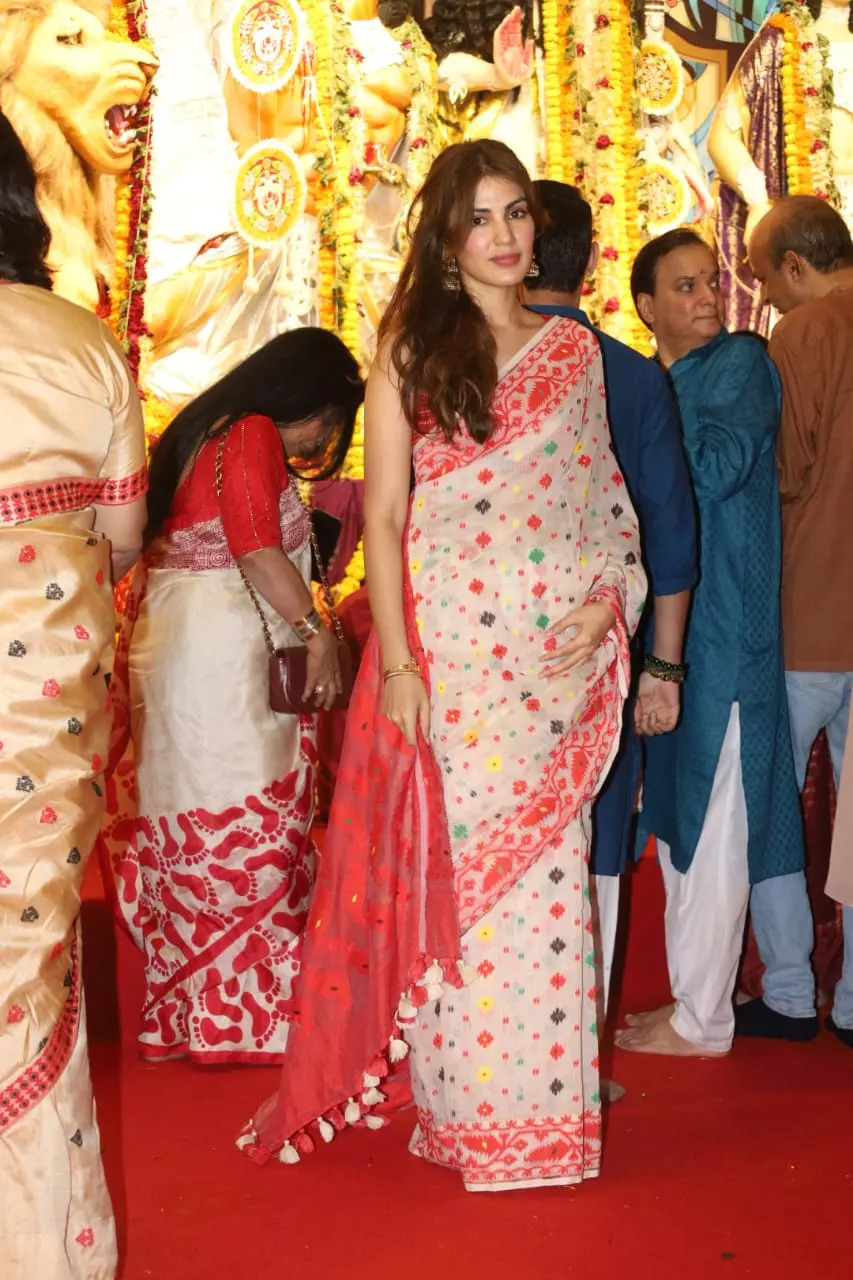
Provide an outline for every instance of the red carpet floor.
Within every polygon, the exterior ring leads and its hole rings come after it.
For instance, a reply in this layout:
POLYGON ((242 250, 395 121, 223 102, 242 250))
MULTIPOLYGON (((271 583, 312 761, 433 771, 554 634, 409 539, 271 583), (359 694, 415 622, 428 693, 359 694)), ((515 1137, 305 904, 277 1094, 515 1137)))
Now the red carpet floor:
MULTIPOLYGON (((853 1210, 853 1054, 825 1031, 809 1046, 738 1043, 729 1059, 715 1062, 665 1060, 605 1051, 605 1071, 626 1085, 629 1093, 608 1115, 602 1178, 579 1188, 468 1195, 456 1177, 407 1155, 412 1112, 402 1114, 381 1132, 349 1131, 296 1166, 256 1167, 237 1153, 232 1139, 258 1102, 277 1087, 278 1071, 264 1068, 199 1069, 182 1062, 149 1066, 136 1058, 134 1040, 142 984, 139 957, 124 937, 116 937, 95 875, 83 910, 92 1059, 108 1174, 117 1210, 125 1280, 266 1280, 270 1278, 366 1280, 561 1280, 574 1276, 597 1280, 702 1280, 706 1277, 761 1280, 848 1280, 853 1274, 853 1250, 843 1244, 853 1210)), ((621 1008, 647 1008, 666 999, 659 872, 648 860, 634 876, 621 1008)))

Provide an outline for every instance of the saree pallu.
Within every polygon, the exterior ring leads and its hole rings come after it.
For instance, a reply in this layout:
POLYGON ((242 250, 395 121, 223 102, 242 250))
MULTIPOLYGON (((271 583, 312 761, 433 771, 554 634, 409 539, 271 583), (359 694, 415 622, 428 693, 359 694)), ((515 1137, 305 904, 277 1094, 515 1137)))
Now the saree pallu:
POLYGON ((105 674, 112 657, 114 621, 108 543, 90 529, 92 511, 45 517, 0 530, 0 579, 3 601, 0 623, 0 1020, 0 1275, 11 1280, 112 1280, 117 1264, 115 1230, 101 1162, 100 1141, 89 1075, 81 976, 79 921, 81 885, 101 821, 110 720, 105 674))
POLYGON ((346 1122, 382 1123, 374 1113, 387 1067, 409 1048, 418 1120, 411 1151, 460 1172, 470 1191, 571 1183, 597 1174, 600 1152, 595 972, 587 879, 589 807, 616 750, 629 677, 628 630, 637 623, 645 592, 636 521, 609 444, 600 355, 593 336, 572 320, 547 323, 501 372, 493 408, 496 432, 482 445, 463 432, 449 445, 425 421, 413 452, 416 478, 405 542, 407 627, 431 698, 430 742, 412 751, 381 715, 382 685, 378 644, 371 641, 359 672, 317 891, 306 934, 305 970, 295 1000, 298 1013, 286 1055, 280 1096, 265 1105, 237 1142, 253 1159, 292 1162, 312 1147, 311 1120, 325 1140, 346 1122), (541 675, 548 627, 593 598, 608 601, 618 620, 593 659, 552 683, 541 675))
MULTIPOLYGON (((117 712, 109 796, 109 819, 102 836, 120 918, 145 954, 146 990, 139 1037, 140 1053, 151 1061, 188 1055, 201 1062, 273 1062, 281 1058, 287 1035, 292 980, 298 969, 300 943, 313 880, 312 816, 315 763, 314 718, 279 715, 269 709, 268 655, 259 618, 224 544, 217 520, 217 555, 203 568, 177 567, 190 561, 169 551, 136 571, 119 646, 113 688, 117 712)), ((292 631, 270 608, 264 608, 276 646, 299 643, 292 631)), ((310 555, 302 526, 299 545, 288 554, 305 577, 310 555)))

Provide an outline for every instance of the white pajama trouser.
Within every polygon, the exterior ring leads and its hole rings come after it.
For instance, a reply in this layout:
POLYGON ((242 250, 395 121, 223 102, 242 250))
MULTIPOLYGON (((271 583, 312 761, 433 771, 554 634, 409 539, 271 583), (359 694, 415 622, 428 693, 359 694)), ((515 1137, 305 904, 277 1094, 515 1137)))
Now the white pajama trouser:
POLYGON ((618 923, 621 875, 594 875, 590 882, 595 942, 599 1029, 600 1031, 607 1015, 618 923))
POLYGON ((665 928, 670 985, 676 1008, 670 1022, 678 1035, 710 1052, 723 1053, 730 1049, 734 1033, 733 991, 741 953, 749 898, 747 810, 741 770, 739 706, 734 703, 720 754, 704 822, 689 870, 682 874, 673 867, 668 844, 658 840, 658 852, 666 893, 665 928))

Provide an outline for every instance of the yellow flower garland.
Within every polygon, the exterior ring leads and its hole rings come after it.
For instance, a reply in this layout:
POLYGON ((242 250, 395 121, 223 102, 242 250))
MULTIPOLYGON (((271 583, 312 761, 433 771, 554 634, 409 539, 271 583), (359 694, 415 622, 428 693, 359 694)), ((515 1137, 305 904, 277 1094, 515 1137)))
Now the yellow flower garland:
MULTIPOLYGON (((116 337, 120 338, 121 313, 122 303, 127 297, 130 281, 129 271, 130 227, 130 172, 115 179, 115 207, 113 273, 110 285, 110 325, 116 337)), ((125 0, 112 0, 108 24, 108 34, 116 40, 129 41, 130 37, 125 0)))
POLYGON ((639 135, 635 85, 633 30, 627 0, 596 0, 591 20, 592 87, 587 109, 594 133, 588 146, 584 174, 597 206, 597 231, 601 252, 596 283, 599 325, 631 345, 643 347, 646 334, 630 303, 630 271, 635 256, 643 241, 639 203, 639 135))
POLYGON ((564 72, 568 35, 569 10, 564 0, 542 0, 541 12, 544 46, 545 84, 544 92, 545 104, 545 124, 547 172, 551 179, 563 182, 569 181, 569 159, 565 142, 565 115, 567 108, 564 80, 564 72))
POLYGON ((301 0, 301 6, 306 17, 313 55, 307 65, 306 72, 310 82, 315 118, 318 179, 315 188, 315 209, 319 231, 319 244, 317 270, 319 325, 330 330, 335 330, 336 230, 336 190, 332 136, 332 121, 334 94, 332 67, 332 14, 328 0, 301 0))
POLYGON ((832 91, 832 74, 828 64, 827 40, 816 32, 811 14, 805 6, 796 2, 784 4, 782 10, 770 19, 769 25, 783 33, 782 82, 782 101, 787 194, 816 194, 838 205, 838 195, 833 176, 830 140, 832 91))

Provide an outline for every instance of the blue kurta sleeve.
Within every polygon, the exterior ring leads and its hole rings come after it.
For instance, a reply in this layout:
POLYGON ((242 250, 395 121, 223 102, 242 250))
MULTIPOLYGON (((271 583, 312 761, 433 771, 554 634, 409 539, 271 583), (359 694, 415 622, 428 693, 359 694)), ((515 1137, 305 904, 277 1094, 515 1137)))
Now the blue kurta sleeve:
POLYGON ((693 588, 697 577, 696 526, 693 494, 680 436, 676 402, 662 372, 652 361, 647 361, 641 377, 635 384, 640 442, 640 472, 634 494, 644 538, 644 558, 650 579, 651 594, 657 596, 675 594, 693 588))
POLYGON ((670 372, 678 397, 682 420, 684 445, 696 494, 701 499, 725 500, 746 485, 759 458, 774 447, 781 407, 781 390, 776 370, 760 343, 748 337, 724 335, 725 340, 697 350, 673 365, 670 372))

